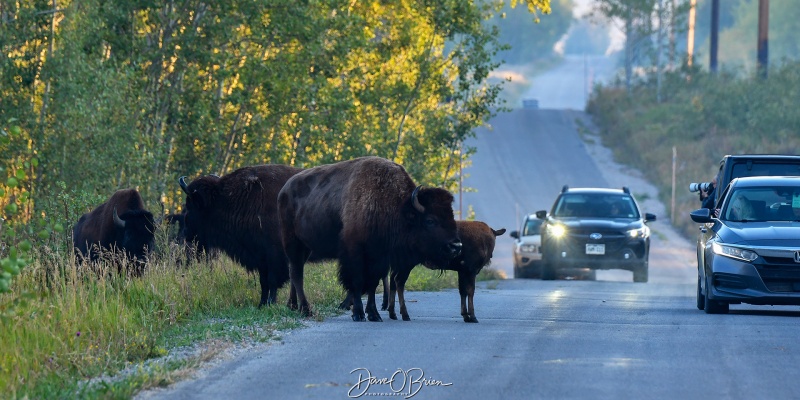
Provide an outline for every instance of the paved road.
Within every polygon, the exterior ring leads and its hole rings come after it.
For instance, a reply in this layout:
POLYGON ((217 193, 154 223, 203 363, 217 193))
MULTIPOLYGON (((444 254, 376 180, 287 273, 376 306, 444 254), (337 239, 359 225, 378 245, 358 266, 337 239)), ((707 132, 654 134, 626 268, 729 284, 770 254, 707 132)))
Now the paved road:
MULTIPOLYGON (((141 393, 140 398, 171 399, 340 399, 381 396, 393 393, 386 381, 395 376, 393 388, 415 399, 647 398, 670 399, 731 398, 800 398, 800 384, 795 376, 800 359, 798 308, 732 306, 730 315, 705 315, 694 307, 693 243, 675 234, 666 220, 653 222, 650 283, 632 283, 629 271, 614 271, 598 274, 598 281, 572 281, 506 280, 484 283, 474 298, 479 325, 461 322, 457 291, 407 293, 411 322, 385 320, 381 323, 352 323, 348 314, 287 333, 277 345, 250 349, 246 354, 203 371, 200 377, 163 390, 141 393), (371 385, 357 383, 366 375, 374 378, 371 385)), ((479 148, 466 183, 479 191, 465 194, 464 202, 473 206, 477 217, 495 227, 513 228, 524 213, 549 207, 561 186, 630 186, 645 210, 664 217, 664 206, 656 200, 655 189, 634 172, 617 166, 595 135, 578 132, 585 115, 575 110, 518 110, 493 120, 494 131, 482 130, 473 143, 479 148)), ((510 237, 499 237, 493 266, 511 274, 510 237)))
POLYGON ((182 399, 346 399, 364 392, 362 399, 393 392, 387 384, 357 385, 361 377, 372 376, 377 380, 389 380, 398 369, 409 372, 412 381, 420 382, 419 377, 450 386, 403 385, 403 374, 398 374, 393 388, 407 394, 417 391, 414 399, 502 399, 573 398, 610 399, 685 399, 714 398, 771 399, 800 397, 800 385, 795 378, 800 351, 797 341, 799 311, 734 307, 730 315, 706 315, 693 307, 693 287, 681 284, 637 284, 622 282, 505 280, 475 293, 479 324, 464 324, 458 314, 457 291, 409 293, 411 322, 353 323, 347 314, 286 335, 281 343, 249 354, 206 371, 203 379, 179 384, 171 391, 150 393, 147 398, 182 399))

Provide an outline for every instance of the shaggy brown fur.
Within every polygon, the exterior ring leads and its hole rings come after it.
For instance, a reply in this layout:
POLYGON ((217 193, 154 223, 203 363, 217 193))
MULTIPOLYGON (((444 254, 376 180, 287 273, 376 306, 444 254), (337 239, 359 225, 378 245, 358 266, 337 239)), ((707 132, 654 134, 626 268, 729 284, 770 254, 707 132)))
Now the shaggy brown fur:
POLYGON ((277 213, 277 201, 278 193, 288 179, 303 170, 285 165, 262 165, 241 168, 222 177, 211 175, 200 177, 183 188, 187 195, 184 210, 184 236, 199 249, 209 251, 219 249, 250 271, 258 271, 261 289, 260 305, 272 304, 276 299, 277 290, 288 281, 288 268, 281 244, 277 213))
MULTIPOLYGON (((450 261, 449 265, 443 268, 424 263, 427 268, 456 271, 458 273, 459 291, 461 298, 461 314, 465 322, 479 322, 475 316, 473 302, 475 286, 475 278, 482 268, 490 263, 495 245, 496 237, 505 233, 505 228, 498 230, 493 229, 483 222, 477 221, 457 221, 458 233, 463 245, 461 254, 450 261)), ((395 291, 400 303, 400 312, 403 320, 410 320, 404 301, 404 285, 413 267, 401 270, 393 267, 390 286, 389 313, 391 319, 397 319, 395 312, 395 291)))
POLYGON ((367 314, 370 321, 381 321, 375 302, 375 290, 379 280, 387 274, 390 265, 414 265, 424 260, 445 267, 460 250, 452 208, 453 196, 445 190, 436 188, 418 188, 402 166, 388 160, 376 157, 363 157, 347 161, 310 168, 292 177, 280 192, 278 201, 279 215, 284 249, 289 260, 291 282, 290 307, 298 307, 297 296, 300 310, 307 315, 311 312, 303 288, 303 266, 312 252, 316 258, 337 258, 339 262, 339 279, 353 300, 353 319, 358 322, 365 319, 365 311, 361 299, 362 293, 368 293, 367 314))

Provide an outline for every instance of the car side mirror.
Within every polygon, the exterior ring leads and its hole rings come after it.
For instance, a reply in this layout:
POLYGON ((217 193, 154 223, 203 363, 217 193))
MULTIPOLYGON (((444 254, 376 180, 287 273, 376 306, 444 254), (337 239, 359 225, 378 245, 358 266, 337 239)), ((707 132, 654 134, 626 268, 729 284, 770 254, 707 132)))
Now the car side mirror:
POLYGON ((515 230, 510 232, 510 236, 515 239, 519 239, 519 232, 515 230))
POLYGON ((655 214, 649 213, 645 213, 645 221, 648 222, 652 221, 656 221, 657 218, 655 214))
POLYGON ((707 208, 701 208, 690 212, 690 216, 693 221, 699 223, 708 223, 713 222, 711 215, 711 210, 707 208))
POLYGON ((547 216, 547 211, 545 210, 538 210, 540 211, 536 211, 535 214, 538 219, 545 219, 547 216))

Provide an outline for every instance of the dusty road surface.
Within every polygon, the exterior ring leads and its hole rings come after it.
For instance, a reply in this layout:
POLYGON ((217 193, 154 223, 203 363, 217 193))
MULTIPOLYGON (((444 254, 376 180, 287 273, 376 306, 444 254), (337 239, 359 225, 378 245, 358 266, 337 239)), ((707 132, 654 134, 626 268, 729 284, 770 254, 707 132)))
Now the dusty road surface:
MULTIPOLYGON (((719 398, 799 398, 800 386, 795 376, 800 359, 798 307, 732 306, 730 315, 707 315, 695 308, 694 244, 674 233, 653 188, 636 173, 615 165, 608 151, 582 127, 591 126, 583 113, 573 110, 518 110, 494 119, 494 130, 481 130, 473 143, 478 149, 465 184, 478 190, 463 195, 464 209, 471 205, 477 217, 495 228, 515 228, 523 213, 549 208, 561 186, 629 186, 645 211, 655 213, 650 260, 650 283, 632 283, 630 271, 598 272, 597 281, 558 280, 548 281, 511 279, 482 283, 474 298, 478 324, 465 324, 460 316, 458 291, 406 293, 411 321, 393 321, 383 312, 384 323, 352 322, 347 314, 286 333, 278 343, 253 347, 198 371, 195 378, 137 396, 143 399, 338 399, 384 397, 423 399, 609 399, 632 398, 676 399, 719 398)), ((506 235, 498 239, 493 266, 511 275, 511 239, 506 235)))

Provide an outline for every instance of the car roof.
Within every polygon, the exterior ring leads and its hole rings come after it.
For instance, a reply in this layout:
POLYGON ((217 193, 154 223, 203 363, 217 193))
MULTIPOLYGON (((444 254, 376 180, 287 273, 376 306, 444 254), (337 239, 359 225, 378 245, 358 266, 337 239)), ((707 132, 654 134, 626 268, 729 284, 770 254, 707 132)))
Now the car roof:
POLYGON ((628 194, 621 189, 605 188, 568 188, 567 190, 561 193, 576 193, 580 194, 582 193, 603 194, 628 194))
POLYGON ((786 154, 736 154, 734 155, 726 155, 725 158, 732 158, 736 159, 741 158, 766 159, 785 158, 790 158, 795 159, 799 157, 798 155, 786 154))
POLYGON ((800 177, 794 176, 753 176, 749 177, 743 177, 735 178, 730 185, 738 187, 776 186, 800 186, 800 177))

